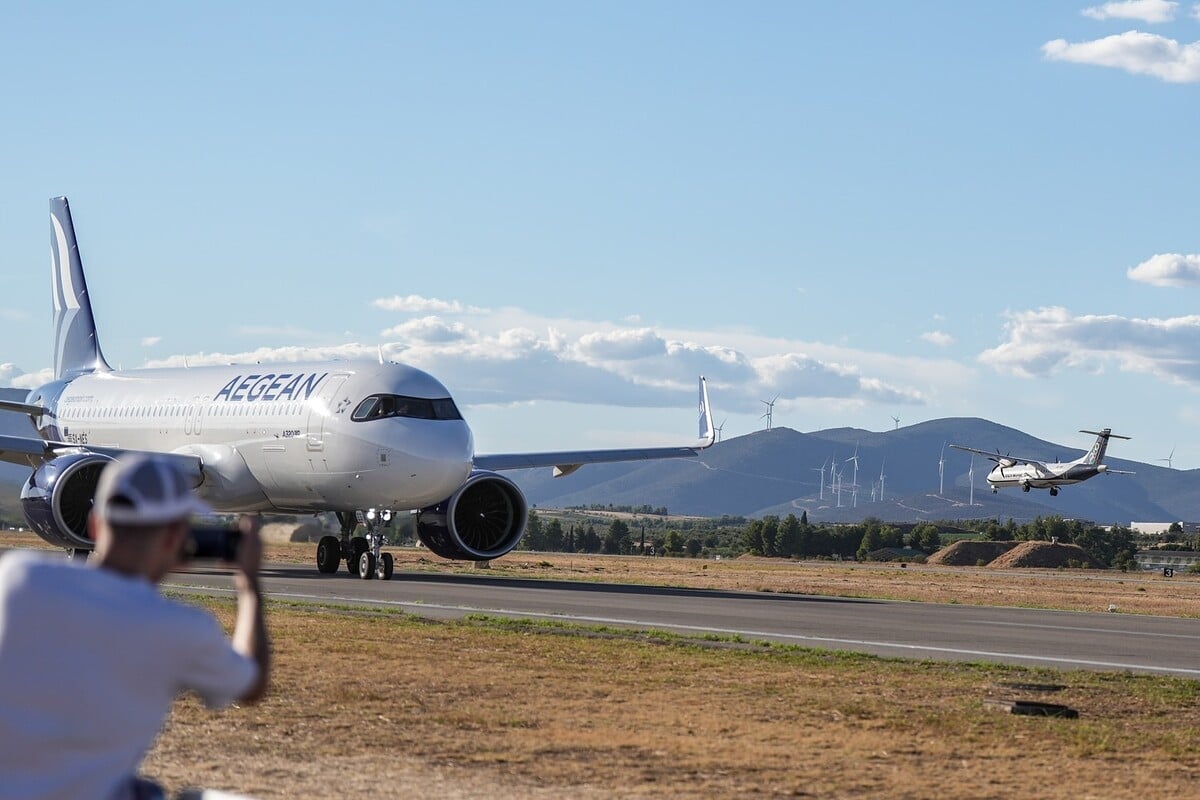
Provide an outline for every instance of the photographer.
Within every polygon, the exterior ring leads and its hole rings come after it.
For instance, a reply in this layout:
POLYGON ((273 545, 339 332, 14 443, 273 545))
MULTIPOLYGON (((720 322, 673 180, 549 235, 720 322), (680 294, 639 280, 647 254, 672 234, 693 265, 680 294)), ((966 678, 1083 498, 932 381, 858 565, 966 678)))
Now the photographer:
POLYGON ((178 694, 191 689, 211 708, 259 701, 267 690, 269 653, 258 580, 262 551, 257 518, 240 518, 242 536, 236 559, 237 617, 232 642, 206 611, 163 597, 156 585, 181 561, 189 536, 191 515, 211 510, 193 495, 183 474, 168 459, 139 455, 121 458, 103 470, 88 527, 96 543, 95 557, 88 567, 42 554, 19 552, 0 557, 0 771, 0 798, 93 798, 109 800, 149 796, 135 774, 178 694))

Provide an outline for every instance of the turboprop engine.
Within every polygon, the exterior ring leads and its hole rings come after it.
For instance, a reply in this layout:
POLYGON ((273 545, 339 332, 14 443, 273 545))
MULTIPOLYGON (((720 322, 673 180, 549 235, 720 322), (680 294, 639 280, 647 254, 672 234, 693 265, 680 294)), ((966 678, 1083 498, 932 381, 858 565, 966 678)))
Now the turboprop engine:
POLYGON ((100 473, 112 458, 94 453, 78 453, 60 456, 39 466, 23 486, 21 493, 22 508, 27 521, 35 532, 49 543, 70 549, 91 550, 95 544, 88 536, 87 523, 100 473))
POLYGON ((521 490, 509 479, 492 472, 476 471, 471 474, 463 485, 452 495, 442 502, 420 510, 417 517, 417 534, 423 544, 436 554, 448 559, 482 561, 500 557, 516 547, 524 533, 527 519, 527 503, 521 490))

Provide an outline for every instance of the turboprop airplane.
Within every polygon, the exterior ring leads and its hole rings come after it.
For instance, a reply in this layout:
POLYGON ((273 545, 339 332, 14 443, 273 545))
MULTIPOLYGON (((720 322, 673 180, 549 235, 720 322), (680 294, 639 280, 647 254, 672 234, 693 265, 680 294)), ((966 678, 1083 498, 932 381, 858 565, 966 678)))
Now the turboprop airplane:
POLYGON ((987 476, 987 481, 994 494, 1001 488, 1020 487, 1026 493, 1033 488, 1048 489, 1051 496, 1057 496, 1060 486, 1079 483, 1099 474, 1136 474, 1129 471, 1115 470, 1102 463, 1110 438, 1128 440, 1132 437, 1112 434, 1110 428, 1105 428, 1100 431, 1081 430, 1080 432, 1096 435, 1097 439, 1086 455, 1073 461, 1062 463, 1016 457, 959 445, 951 444, 953 448, 985 456, 998 464, 987 476))
POLYGON ((342 535, 322 537, 315 553, 321 573, 335 573, 342 562, 362 578, 392 578, 393 556, 381 551, 394 514, 415 511, 417 536, 432 552, 449 559, 484 561, 500 557, 516 547, 524 532, 528 504, 516 484, 496 471, 552 466, 556 476, 567 475, 585 464, 694 456, 716 440, 704 377, 699 378, 699 441, 676 447, 479 455, 474 452, 472 432, 446 388, 430 374, 404 364, 386 361, 339 361, 126 370, 113 370, 102 355, 67 198, 50 199, 52 278, 55 339, 53 381, 29 392, 23 401, 0 399, 0 410, 29 415, 38 436, 0 436, 0 460, 29 465, 33 471, 21 492, 23 512, 35 533, 82 558, 93 548, 86 525, 100 471, 123 452, 163 453, 188 473, 199 495, 219 512, 337 513, 342 535), (353 536, 360 518, 365 522, 366 536, 353 536))

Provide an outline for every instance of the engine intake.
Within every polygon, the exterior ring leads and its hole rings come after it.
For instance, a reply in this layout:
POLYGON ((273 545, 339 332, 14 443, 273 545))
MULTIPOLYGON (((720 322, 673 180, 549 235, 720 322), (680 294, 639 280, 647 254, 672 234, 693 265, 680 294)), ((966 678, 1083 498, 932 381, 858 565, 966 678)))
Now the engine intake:
POLYGON ((91 453, 77 453, 58 457, 39 466, 23 486, 21 494, 22 509, 31 528, 47 542, 69 549, 93 549, 95 544, 88 536, 87 523, 101 471, 112 459, 107 456, 91 453))
POLYGON ((477 471, 471 474, 463 485, 448 499, 419 511, 417 519, 417 534, 422 543, 437 555, 448 559, 480 561, 501 557, 516 547, 524 533, 527 519, 527 503, 521 490, 510 480, 493 472, 477 471))

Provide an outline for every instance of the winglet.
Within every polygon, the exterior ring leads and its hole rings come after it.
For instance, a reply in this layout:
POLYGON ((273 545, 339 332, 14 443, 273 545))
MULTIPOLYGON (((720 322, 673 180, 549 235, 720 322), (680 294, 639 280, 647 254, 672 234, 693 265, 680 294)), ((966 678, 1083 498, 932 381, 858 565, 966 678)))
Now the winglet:
POLYGON ((55 330, 54 373, 55 379, 95 371, 111 371, 101 352, 67 197, 55 197, 50 200, 51 224, 52 291, 55 330))
POLYGON ((702 449, 710 447, 716 442, 716 434, 707 389, 705 376, 699 376, 699 437, 701 441, 697 449, 702 449))

